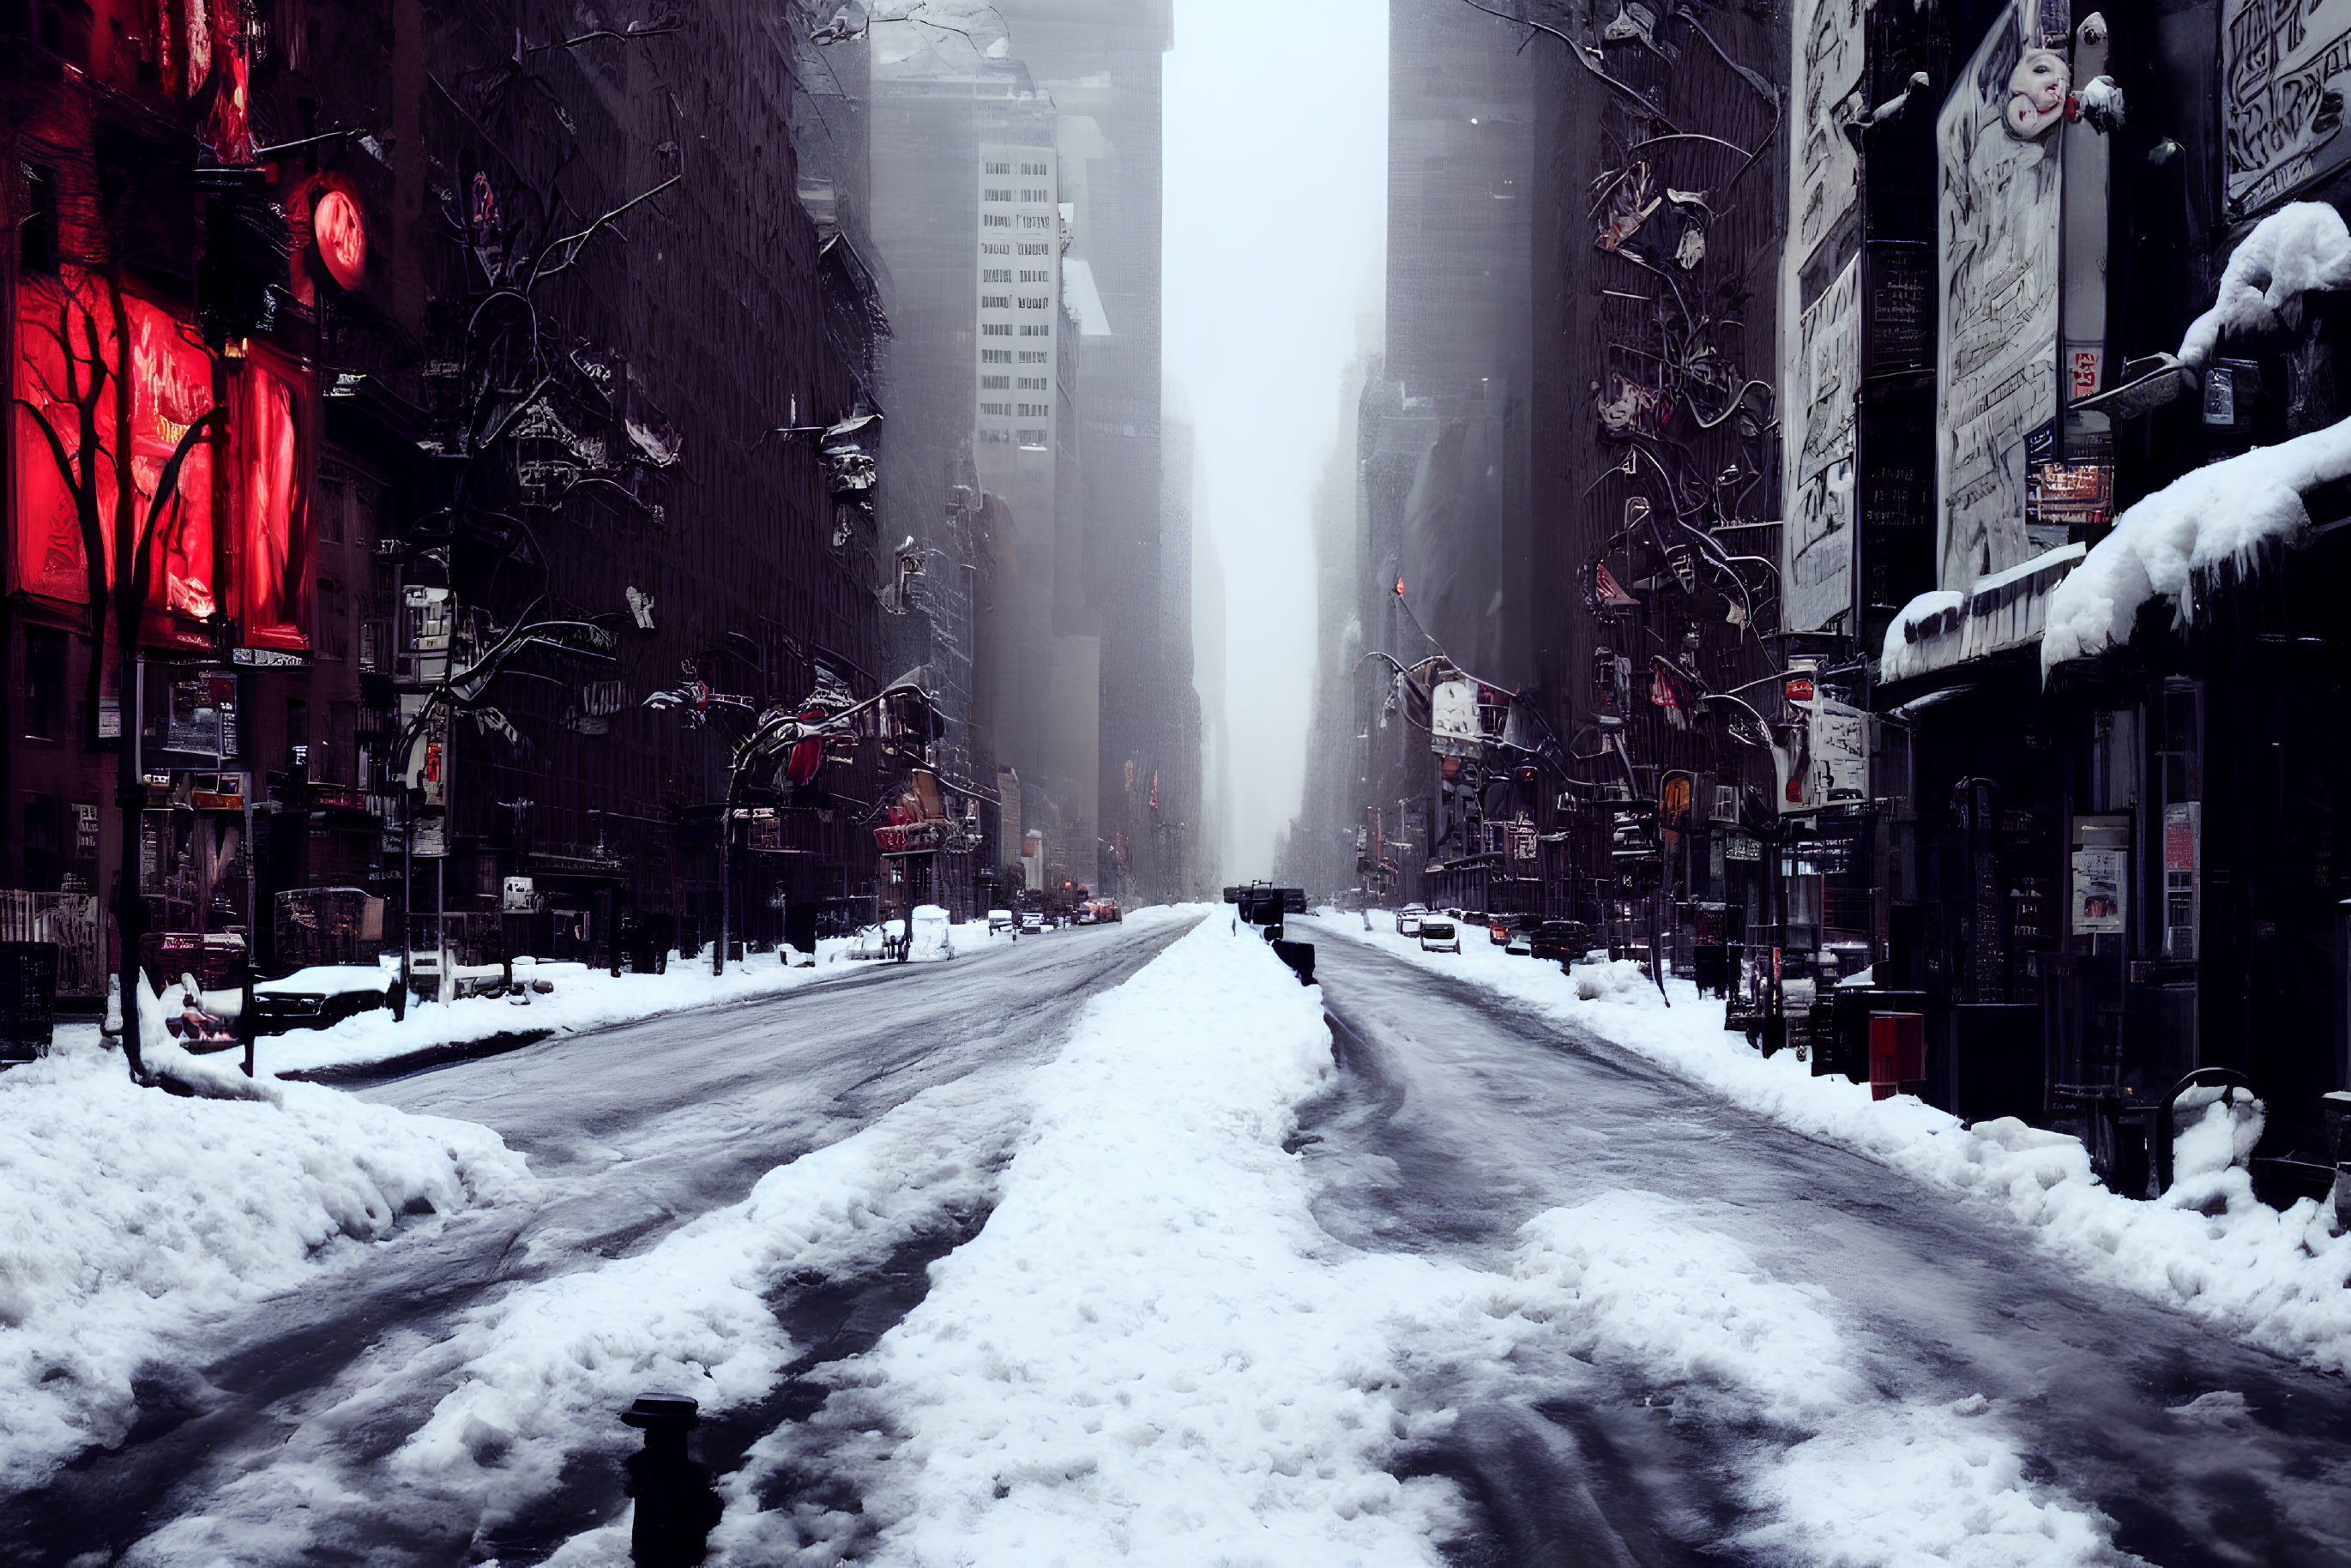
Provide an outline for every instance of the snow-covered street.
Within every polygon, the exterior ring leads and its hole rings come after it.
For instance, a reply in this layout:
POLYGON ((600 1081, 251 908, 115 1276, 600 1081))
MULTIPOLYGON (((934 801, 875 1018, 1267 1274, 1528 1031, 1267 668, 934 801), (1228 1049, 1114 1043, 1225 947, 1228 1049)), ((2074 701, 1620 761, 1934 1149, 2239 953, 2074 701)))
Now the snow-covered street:
MULTIPOLYGON (((1819 1564, 2329 1563, 2350 1555, 2351 1401, 2333 1358, 2351 1325, 2351 1291, 2306 1300, 2278 1285, 2267 1317, 2160 1300, 2130 1272, 2145 1215, 2232 1233, 2232 1214, 2129 1208, 2103 1265, 2076 1244, 2086 1221, 2020 1211, 2012 1180, 1945 1180, 1907 1145, 1959 1134, 1911 1102, 1844 1103, 1709 1028, 1706 1006, 1491 952, 1432 956, 1332 920, 1293 923, 1317 944, 1319 987, 1304 988, 1228 911, 1188 909, 838 978, 564 1038, 349 1093, 298 1084, 280 1112, 395 1147, 421 1134, 465 1176, 408 1177, 432 1197, 230 1290, 145 1280, 153 1311, 68 1328, 118 1361, 79 1448, 57 1438, 70 1396, 28 1370, 53 1418, 5 1427, 16 1486, 0 1529, 30 1563, 627 1563, 624 1406, 656 1388, 701 1402, 696 1447, 725 1507, 710 1542, 715 1563, 1754 1563, 1819 1564)), ((251 1105, 168 1101, 270 1181, 251 1105)), ((0 1343, 15 1362, 62 1361, 50 1300, 25 1294, 0 1343)), ((2349 1244, 2312 1231, 2308 1269, 2342 1269, 2349 1244)), ((2043 1190, 2067 1193, 2063 1151, 2035 1143, 2043 1190)), ((2093 1188, 2052 1207, 2120 1204, 2093 1188)), ((2231 1243, 2256 1267, 2266 1231, 2231 1243)))

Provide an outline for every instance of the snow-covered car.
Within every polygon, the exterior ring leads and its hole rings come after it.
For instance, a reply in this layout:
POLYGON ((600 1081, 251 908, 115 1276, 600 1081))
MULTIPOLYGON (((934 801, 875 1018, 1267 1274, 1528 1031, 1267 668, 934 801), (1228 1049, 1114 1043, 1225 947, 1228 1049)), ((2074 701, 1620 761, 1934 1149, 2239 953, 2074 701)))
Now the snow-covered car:
POLYGON ((1426 907, 1416 904, 1408 904, 1397 917, 1396 929, 1398 936, 1410 936, 1417 935, 1427 914, 1426 907))
POLYGON ((255 1030, 257 1035, 274 1035, 301 1030, 325 1029, 360 1013, 388 1007, 398 977, 376 965, 335 965, 307 967, 277 979, 260 982, 255 986, 255 1030))
POLYGON ((916 905, 912 914, 912 936, 904 956, 914 960, 930 961, 949 959, 955 956, 948 910, 937 904, 916 905))
POLYGON ((1045 918, 1041 911, 1029 910, 1020 913, 1018 918, 1018 928, 1021 933, 1040 934, 1048 927, 1045 918))
POLYGON ((1531 935, 1523 925, 1510 929, 1504 947, 1507 955, 1531 956, 1532 952, 1531 935))
POLYGON ((1429 918, 1420 923, 1417 934, 1422 951, 1448 951, 1458 955, 1461 950, 1458 926, 1449 919, 1429 918))
POLYGON ((860 928, 845 951, 845 957, 860 960, 885 960, 898 956, 904 944, 905 922, 897 918, 860 928))
POLYGON ((992 909, 987 912, 987 922, 988 930, 991 935, 1014 928, 1015 919, 1011 911, 1003 909, 992 909))

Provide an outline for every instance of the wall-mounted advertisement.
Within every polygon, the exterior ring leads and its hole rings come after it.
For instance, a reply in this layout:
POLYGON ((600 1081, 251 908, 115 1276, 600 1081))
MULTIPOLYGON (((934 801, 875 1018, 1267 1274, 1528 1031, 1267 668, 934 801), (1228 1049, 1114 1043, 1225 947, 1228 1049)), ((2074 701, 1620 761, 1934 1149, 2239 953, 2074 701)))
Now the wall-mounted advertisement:
POLYGON ((2058 411, 2062 120, 2069 81, 2070 11, 2064 0, 2019 0, 2002 13, 1952 87, 1938 123, 1938 488, 1942 500, 1938 585, 1959 591, 2035 553, 2026 517, 2028 442, 2052 427, 2058 411))
POLYGON ((1786 502, 1785 626, 1790 631, 1823 630, 1852 607, 1856 512, 1856 401, 1860 362, 1860 257, 1850 259, 1824 291, 1803 308, 1792 348, 1789 493, 1786 502))
POLYGON ((2126 851, 2119 848, 2079 848, 2071 852, 2072 894, 2070 930, 2074 934, 2117 934, 2125 929, 2124 883, 2126 851))
POLYGON ((125 375, 131 392, 131 470, 135 522, 152 526, 148 604, 141 641, 160 647, 204 648, 211 642, 204 622, 216 610, 211 445, 198 422, 212 407, 210 357, 194 325, 133 294, 120 301, 129 338, 127 356, 117 336, 114 298, 103 279, 69 272, 63 279, 26 278, 18 291, 14 426, 13 590, 87 612, 92 587, 87 562, 93 527, 107 588, 113 583, 120 486, 111 455, 117 450, 115 376, 125 375))
POLYGON ((232 613, 238 619, 242 646, 304 653, 308 650, 308 379, 290 361, 256 349, 243 370, 235 443, 238 521, 232 613))
POLYGON ((2231 219, 2247 217, 2338 169, 2351 158, 2351 139, 2344 136, 2344 95, 2351 89, 2351 0, 2314 0, 2283 6, 2262 0, 2222 0, 2220 35, 2223 186, 2231 219))

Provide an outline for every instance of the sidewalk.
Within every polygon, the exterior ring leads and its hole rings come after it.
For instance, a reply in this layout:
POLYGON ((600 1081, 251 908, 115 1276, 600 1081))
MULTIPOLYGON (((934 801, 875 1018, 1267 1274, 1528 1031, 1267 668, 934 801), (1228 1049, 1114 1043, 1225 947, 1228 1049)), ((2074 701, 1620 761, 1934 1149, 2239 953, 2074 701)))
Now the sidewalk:
POLYGON ((1670 1007, 1638 966, 1624 962, 1562 969, 1468 941, 1461 955, 1421 952, 1416 942, 1394 935, 1394 916, 1374 912, 1377 930, 1364 932, 1358 915, 1325 911, 1298 934, 1366 943, 1416 966, 1482 987, 1565 1029, 1594 1035, 1796 1131, 1858 1150, 1938 1189, 1999 1207, 2083 1273, 2189 1312, 2254 1344, 2337 1374, 2351 1369, 2351 1235, 2333 1237, 2318 1205, 2306 1199, 2280 1213, 2259 1202, 2231 1153, 2247 1135, 2218 1103, 2181 1134, 2175 1186, 2157 1203, 2125 1199, 2102 1186, 2079 1140, 2005 1118, 1968 1125, 1909 1095, 1875 1103, 1869 1088, 1837 1076, 1817 1077, 1790 1051, 1768 1059, 1724 1026, 1725 1004, 1677 979, 1668 982, 1670 1007))

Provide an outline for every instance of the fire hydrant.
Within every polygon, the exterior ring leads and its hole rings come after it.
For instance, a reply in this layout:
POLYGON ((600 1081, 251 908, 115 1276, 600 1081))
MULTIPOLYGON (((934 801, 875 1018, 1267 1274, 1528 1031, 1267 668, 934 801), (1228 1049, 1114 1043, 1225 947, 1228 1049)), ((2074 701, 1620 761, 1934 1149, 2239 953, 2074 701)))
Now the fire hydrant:
POLYGON ((691 1460, 686 1436, 698 1423, 698 1404, 692 1398, 659 1392, 642 1395, 621 1417, 624 1424, 644 1431, 644 1448, 627 1459, 627 1494, 636 1500, 632 1538, 632 1559, 638 1568, 693 1568, 705 1561, 708 1535, 723 1511, 705 1468, 691 1460))

